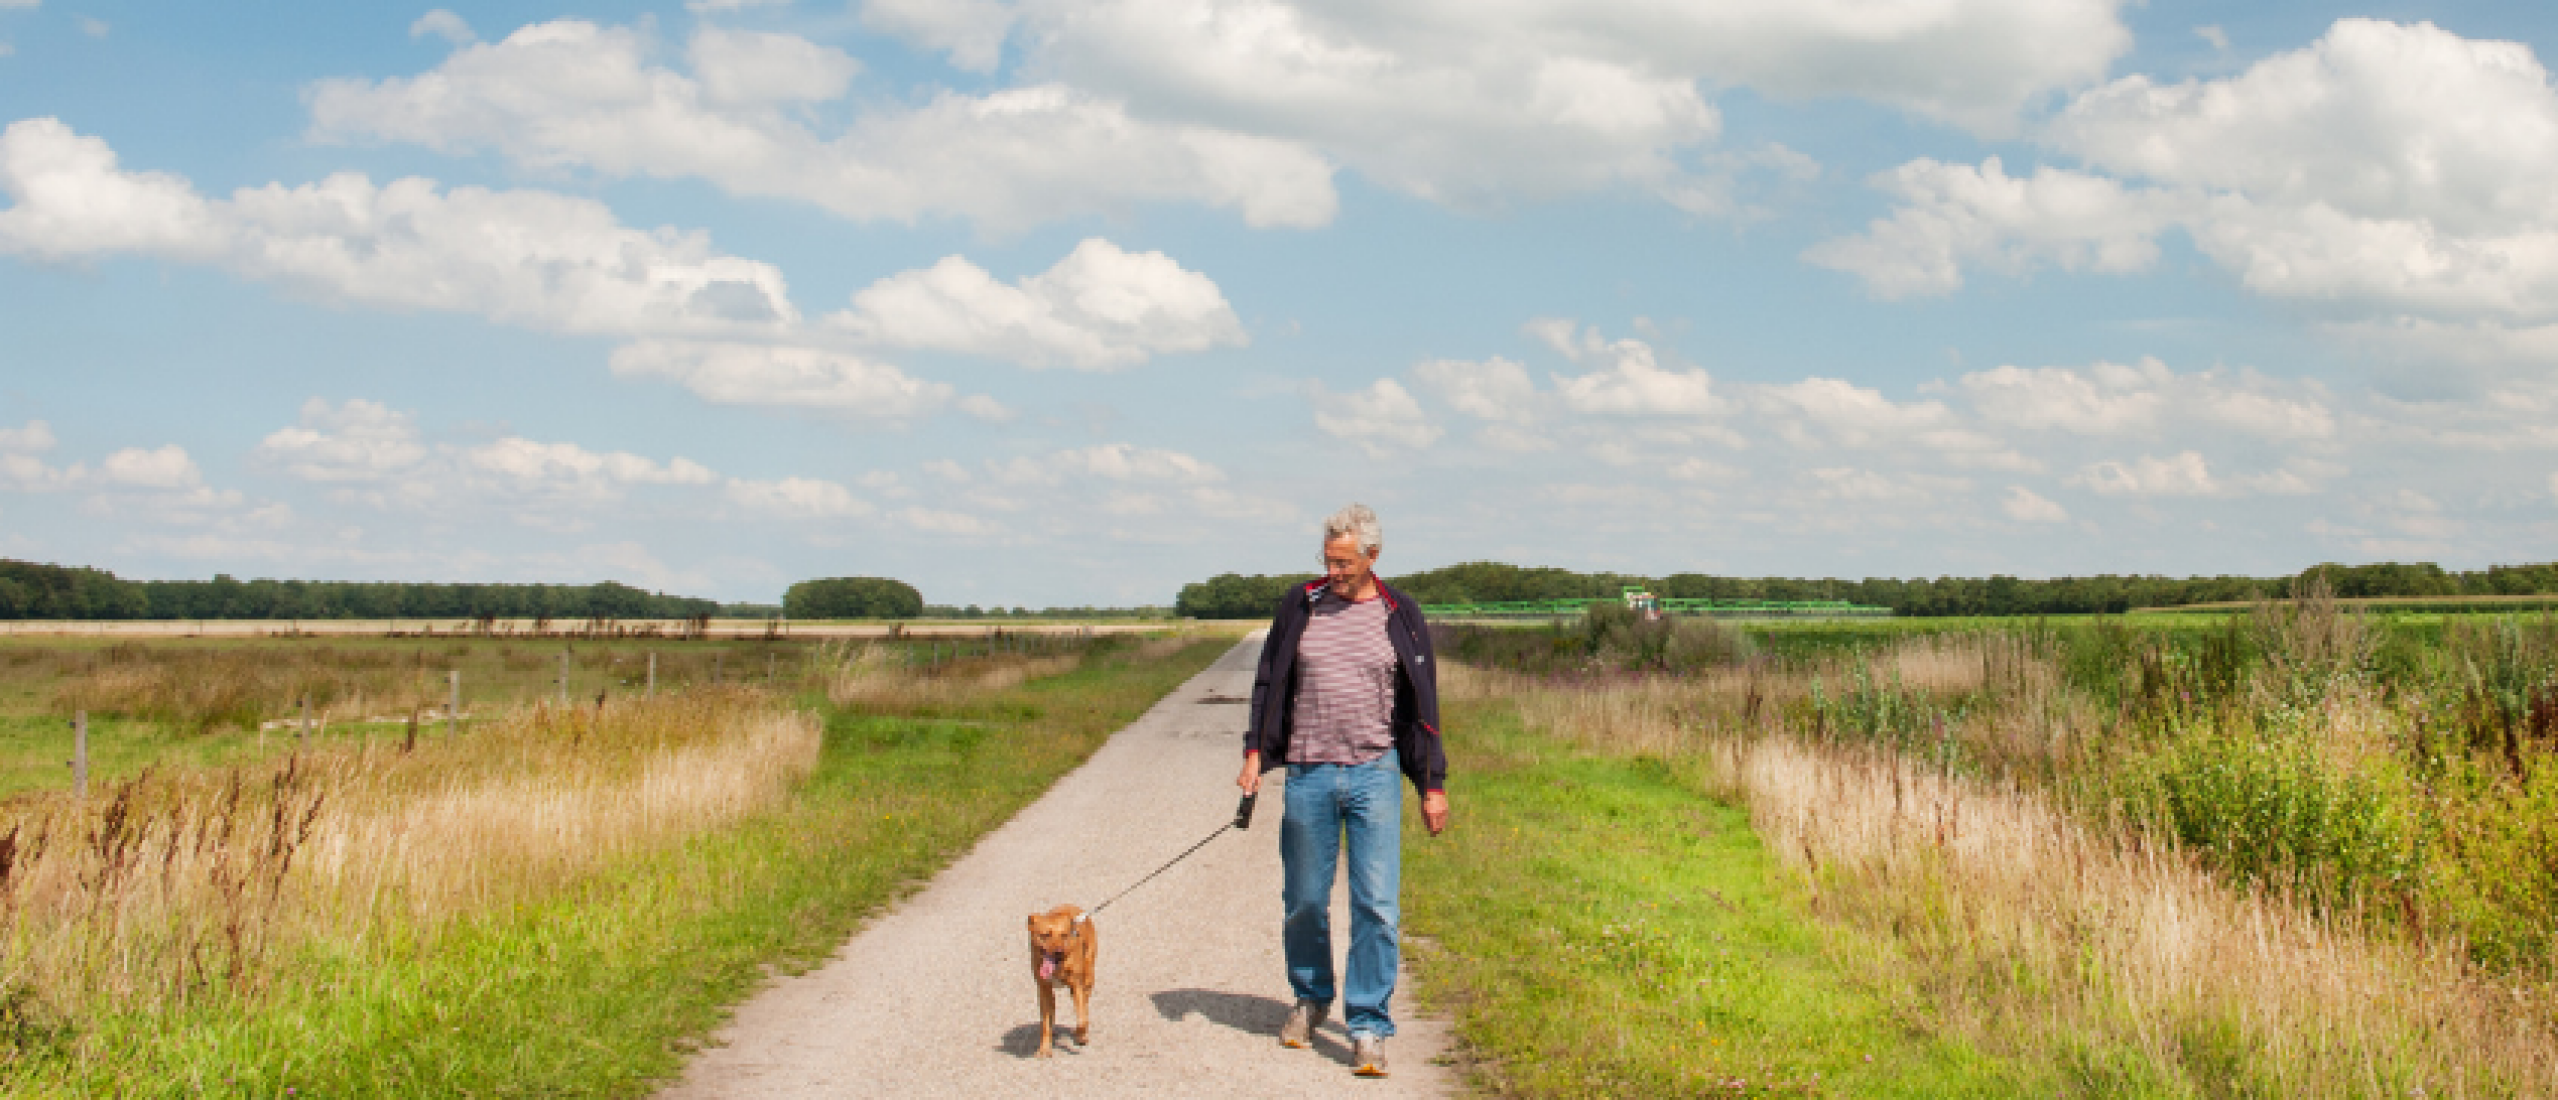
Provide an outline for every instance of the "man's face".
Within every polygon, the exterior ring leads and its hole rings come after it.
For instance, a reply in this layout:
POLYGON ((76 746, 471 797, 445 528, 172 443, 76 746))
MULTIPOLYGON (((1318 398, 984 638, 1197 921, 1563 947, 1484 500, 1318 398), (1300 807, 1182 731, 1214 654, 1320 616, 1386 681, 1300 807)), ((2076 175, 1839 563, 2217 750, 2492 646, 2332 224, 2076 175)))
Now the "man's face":
POLYGON ((1354 535, 1343 535, 1327 541, 1323 547, 1323 557, 1329 587, 1342 598, 1352 598, 1365 586, 1375 558, 1364 553, 1354 535))

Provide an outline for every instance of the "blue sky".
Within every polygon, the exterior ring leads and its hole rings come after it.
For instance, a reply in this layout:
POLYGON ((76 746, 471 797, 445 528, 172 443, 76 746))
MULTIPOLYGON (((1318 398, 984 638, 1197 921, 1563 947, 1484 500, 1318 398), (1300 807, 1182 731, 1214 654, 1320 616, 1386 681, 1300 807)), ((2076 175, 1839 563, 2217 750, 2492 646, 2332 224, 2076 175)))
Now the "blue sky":
POLYGON ((2558 19, 2537 5, 2116 4, 2107 0, 1354 3, 1271 0, 693 0, 692 4, 206 5, 0 1, 0 555, 103 566, 129 576, 622 582, 734 600, 771 599, 796 578, 853 573, 905 577, 935 602, 1041 606, 1157 602, 1210 573, 1310 570, 1320 516, 1361 499, 1385 516, 1388 573, 1477 559, 1653 573, 1868 575, 2290 572, 2317 561, 2432 560, 2463 568, 2558 557, 2558 93, 2545 67, 2558 19))

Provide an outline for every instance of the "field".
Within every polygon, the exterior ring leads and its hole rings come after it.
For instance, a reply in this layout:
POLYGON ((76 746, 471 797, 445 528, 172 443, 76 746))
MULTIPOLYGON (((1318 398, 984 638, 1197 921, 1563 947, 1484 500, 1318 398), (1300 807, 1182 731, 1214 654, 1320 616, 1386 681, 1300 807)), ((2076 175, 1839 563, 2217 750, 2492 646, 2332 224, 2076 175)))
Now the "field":
POLYGON ((1905 1089, 1859 1080, 1862 1052, 1908 1066, 1918 1094, 2503 1096, 2558 1094, 2558 816, 2558 623, 2542 616, 2372 617, 2314 595, 2233 615, 2064 621, 1907 621, 1748 629, 1603 616, 1564 628, 1444 631, 1455 776, 1481 772, 1476 817, 1517 824, 1463 853, 1422 849, 1415 878, 1467 899, 1442 910, 1417 886, 1415 930, 1441 942, 1464 1033, 1490 1057, 1482 1083, 1501 1093, 1628 1096, 1715 1089, 1867 1095, 1905 1089), (1783 994, 1735 982, 1715 935, 1792 977, 1783 994), (1534 898, 1531 943, 1489 932, 1476 911, 1510 897, 1534 898), (1541 1008, 1604 1004, 1630 1005, 1597 1025, 1557 1025, 1541 1008), (1539 958, 1536 984, 1501 981, 1480 957, 1539 958), (1745 812, 1755 837, 1711 844, 1726 806, 1745 812), (1750 927, 1811 929, 1787 943, 1750 927))
MULTIPOLYGON (((1426 995, 1456 1016, 1476 1087, 1500 1095, 2558 1096, 2558 618, 2368 612, 2313 594, 2232 614, 1725 624, 1602 613, 1572 624, 1441 629, 1458 831, 1411 847, 1406 927, 1426 995)), ((0 640, 0 1070, 14 1095, 629 1094, 647 1091, 762 973, 820 959, 868 912, 947 861, 1230 643, 1229 639, 1033 636, 852 640, 332 638, 0 640), (68 712, 93 721, 91 794, 67 793, 68 712), (439 720, 453 670, 465 684, 458 733, 439 720)))
POLYGON ((21 779, 0 830, 0 1072, 12 1095, 630 1095, 677 1069, 683 1052, 771 967, 795 968, 825 956, 860 919, 1010 814, 1227 645, 1224 640, 1056 638, 895 644, 576 643, 568 706, 557 703, 558 645, 441 639, 10 643, 4 660, 9 754, 21 779), (76 706, 101 723, 99 765, 86 800, 62 789, 60 713, 76 706), (442 672, 459 666, 467 684, 459 733, 425 722, 411 737, 406 710, 442 703, 442 672), (331 721, 307 743, 266 724, 307 693, 331 721), (658 654, 658 691, 646 691, 647 653, 658 654))

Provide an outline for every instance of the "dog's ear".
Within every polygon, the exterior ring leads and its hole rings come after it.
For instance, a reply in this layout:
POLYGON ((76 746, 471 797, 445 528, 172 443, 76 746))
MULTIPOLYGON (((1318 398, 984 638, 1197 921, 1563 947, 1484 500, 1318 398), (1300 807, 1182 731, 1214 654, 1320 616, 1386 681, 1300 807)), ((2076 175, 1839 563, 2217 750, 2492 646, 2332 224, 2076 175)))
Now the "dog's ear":
POLYGON ((1037 932, 1041 916, 1040 914, 1034 913, 1028 916, 1026 924, 1029 930, 1033 932, 1037 932))

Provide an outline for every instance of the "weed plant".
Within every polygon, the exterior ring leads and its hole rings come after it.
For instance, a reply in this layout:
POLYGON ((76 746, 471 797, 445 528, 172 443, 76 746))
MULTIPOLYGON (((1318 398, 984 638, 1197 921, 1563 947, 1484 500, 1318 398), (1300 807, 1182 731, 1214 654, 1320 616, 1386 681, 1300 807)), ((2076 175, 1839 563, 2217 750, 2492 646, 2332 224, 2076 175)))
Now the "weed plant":
POLYGON ((1451 632, 1442 651, 1475 660, 1450 695, 1511 699, 1527 723, 1611 753, 1708 763, 1836 918, 1889 933, 1919 963, 1939 1024, 1994 1049, 2059 1060, 2083 1091, 2280 1095, 2541 1094, 2558 1090, 2558 850, 2558 631, 2548 616, 2401 624, 2341 607, 2313 583, 2291 601, 2157 630, 2135 622, 2017 623, 1998 631, 1863 632, 1867 646, 1802 646, 1675 674, 1570 645, 1573 629, 1526 630, 1506 642, 1451 632))
MULTIPOLYGON (((771 665, 780 690, 763 687, 764 662, 727 661, 728 685, 669 686, 665 659, 658 697, 481 707, 483 720, 461 734, 316 741, 304 752, 217 768, 159 768, 104 784, 84 802, 59 793, 19 795, 0 828, 0 1075, 10 1095, 632 1095, 671 1075, 726 1009, 772 972, 821 961, 866 914, 967 847, 1224 648, 1223 642, 1166 648, 1118 641, 1079 646, 1071 670, 1005 645, 900 670, 912 683, 868 703, 826 702, 827 663, 808 649, 771 665), (916 683, 942 679, 976 686, 969 693, 918 701, 916 683)), ((614 658, 579 650, 581 666, 610 673, 614 658)))

